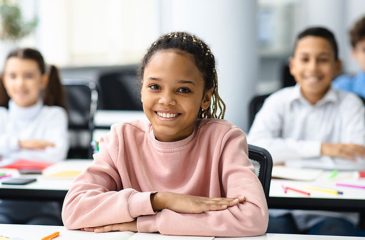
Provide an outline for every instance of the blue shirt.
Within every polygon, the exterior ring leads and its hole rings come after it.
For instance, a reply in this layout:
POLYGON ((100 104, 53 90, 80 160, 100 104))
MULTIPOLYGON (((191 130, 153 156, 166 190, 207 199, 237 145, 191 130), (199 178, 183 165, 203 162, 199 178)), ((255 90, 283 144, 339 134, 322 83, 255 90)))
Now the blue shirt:
POLYGON ((364 71, 360 71, 355 75, 341 75, 334 80, 333 84, 332 84, 334 88, 352 92, 362 97, 363 98, 365 98, 365 73, 364 71))

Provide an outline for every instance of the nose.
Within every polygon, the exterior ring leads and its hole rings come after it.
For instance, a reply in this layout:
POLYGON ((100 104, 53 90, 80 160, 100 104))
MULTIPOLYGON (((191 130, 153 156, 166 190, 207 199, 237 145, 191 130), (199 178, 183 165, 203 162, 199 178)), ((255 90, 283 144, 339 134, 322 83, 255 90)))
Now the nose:
POLYGON ((21 87, 23 87, 25 84, 25 79, 21 77, 18 77, 14 79, 16 86, 21 87))
POLYGON ((161 104, 168 105, 176 105, 176 101, 174 97, 173 93, 169 92, 165 91, 167 92, 162 93, 159 99, 159 103, 161 104))
POLYGON ((315 71, 316 70, 318 66, 318 62, 315 60, 311 60, 308 65, 309 69, 313 71, 315 71))

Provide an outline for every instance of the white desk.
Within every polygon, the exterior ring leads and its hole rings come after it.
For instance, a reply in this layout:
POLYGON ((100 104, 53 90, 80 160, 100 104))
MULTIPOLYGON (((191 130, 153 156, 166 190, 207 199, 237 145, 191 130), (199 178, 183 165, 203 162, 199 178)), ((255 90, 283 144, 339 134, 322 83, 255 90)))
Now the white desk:
MULTIPOLYGON (((269 208, 300 209, 315 209, 338 211, 336 210, 347 211, 355 211, 365 213, 365 189, 337 188, 343 191, 344 195, 332 195, 313 191, 311 198, 294 192, 283 193, 282 184, 295 187, 304 190, 306 185, 318 184, 318 181, 310 182, 296 181, 292 181, 273 179, 271 185, 269 203, 269 208)), ((13 199, 56 200, 62 202, 72 182, 72 179, 65 179, 49 178, 38 174, 36 182, 26 185, 21 186, 9 185, 0 185, 0 198, 13 199)), ((71 165, 73 164, 78 165, 76 169, 80 169, 80 164, 85 168, 92 162, 85 160, 77 161, 67 160, 59 164, 67 163, 71 165)), ((333 185, 336 181, 325 181, 325 184, 333 185)), ((362 183, 365 185, 365 178, 362 183)))
POLYGON ((314 210, 318 209, 323 210, 330 210, 334 211, 338 210, 343 211, 352 211, 365 212, 365 189, 342 187, 336 186, 336 183, 343 183, 347 182, 355 184, 360 184, 365 186, 365 179, 355 179, 353 172, 340 172, 336 178, 329 178, 329 171, 324 171, 315 181, 300 181, 286 180, 272 179, 270 189, 269 207, 272 208, 299 209, 310 209, 314 210), (343 191, 343 195, 336 195, 314 190, 311 190, 311 187, 318 187, 327 188, 343 191), (286 194, 282 186, 287 186, 306 191, 312 194, 308 196, 292 191, 288 191, 286 194))
POLYGON ((81 231, 76 231, 68 230, 62 226, 51 226, 29 225, 0 224, 0 236, 7 237, 13 240, 39 240, 43 237, 57 231, 60 231, 60 236, 54 239, 57 240, 119 240, 125 239, 136 240, 202 240, 221 239, 244 240, 313 240, 317 239, 326 240, 347 240, 364 239, 359 237, 324 236, 304 235, 276 234, 267 234, 262 236, 254 237, 230 238, 199 237, 185 236, 169 236, 157 234, 136 233, 130 232, 120 232, 98 233, 93 233, 81 231))

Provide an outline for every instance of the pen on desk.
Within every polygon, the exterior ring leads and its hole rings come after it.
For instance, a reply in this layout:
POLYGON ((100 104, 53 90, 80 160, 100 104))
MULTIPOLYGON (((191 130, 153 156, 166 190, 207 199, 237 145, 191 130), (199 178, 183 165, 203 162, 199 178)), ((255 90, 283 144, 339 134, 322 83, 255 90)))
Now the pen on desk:
POLYGON ((306 187, 310 190, 316 191, 329 194, 336 195, 343 195, 343 191, 339 191, 334 189, 326 188, 319 187, 315 186, 308 186, 310 187, 306 187))
POLYGON ((292 191, 302 194, 309 196, 311 195, 310 192, 309 192, 302 190, 287 186, 282 186, 284 190, 284 193, 287 193, 289 190, 292 191))
POLYGON ((55 232, 42 238, 42 240, 51 240, 58 237, 60 234, 60 232, 56 231, 58 232, 55 232))
POLYGON ((354 188, 365 189, 365 185, 359 185, 344 183, 336 183, 336 186, 345 187, 354 188))

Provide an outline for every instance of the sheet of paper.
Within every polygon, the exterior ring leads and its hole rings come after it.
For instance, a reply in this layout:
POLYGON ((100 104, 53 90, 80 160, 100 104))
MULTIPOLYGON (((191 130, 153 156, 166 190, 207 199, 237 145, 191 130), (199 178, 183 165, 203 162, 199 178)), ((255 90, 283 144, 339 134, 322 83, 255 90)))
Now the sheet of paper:
POLYGON ((272 176, 273 178, 277 178, 293 180, 308 181, 312 181, 316 179, 321 175, 323 171, 319 169, 309 169, 295 168, 283 166, 274 166, 272 172, 272 176))
POLYGON ((340 170, 350 171, 353 170, 365 170, 365 159, 359 158, 355 160, 342 159, 338 158, 324 157, 320 157, 318 158, 296 159, 288 160, 284 163, 287 167, 302 168, 320 169, 327 170, 335 170, 333 169, 340 170))

